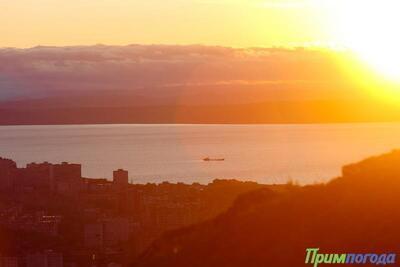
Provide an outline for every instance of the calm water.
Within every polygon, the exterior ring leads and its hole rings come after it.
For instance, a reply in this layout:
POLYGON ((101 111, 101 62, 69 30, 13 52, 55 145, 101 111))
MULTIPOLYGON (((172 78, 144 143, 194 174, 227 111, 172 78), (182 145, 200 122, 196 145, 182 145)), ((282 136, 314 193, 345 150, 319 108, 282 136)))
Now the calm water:
POLYGON ((344 164, 354 162, 369 156, 389 151, 395 148, 400 148, 400 124, 334 124, 330 125, 94 125, 72 126, 0 126, 0 156, 14 158, 20 167, 31 161, 39 162, 44 161, 56 162, 69 161, 83 164, 83 175, 87 177, 110 178, 114 169, 124 168, 130 171, 130 177, 137 183, 169 181, 198 182, 207 182, 215 178, 239 178, 245 180, 253 180, 265 183, 278 183, 292 179, 304 183, 324 181, 340 174, 340 167, 344 164), (204 162, 200 160, 206 156, 227 158, 225 162, 204 162))

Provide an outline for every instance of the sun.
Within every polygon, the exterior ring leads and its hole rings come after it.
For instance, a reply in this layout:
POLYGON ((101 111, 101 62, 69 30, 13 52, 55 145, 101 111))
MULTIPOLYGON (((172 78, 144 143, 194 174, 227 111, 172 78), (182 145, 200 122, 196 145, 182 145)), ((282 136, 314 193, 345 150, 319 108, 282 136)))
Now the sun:
POLYGON ((395 0, 322 0, 317 2, 323 5, 338 43, 342 44, 355 52, 359 57, 373 68, 381 75, 386 78, 400 83, 400 35, 397 30, 400 25, 400 1, 395 0))

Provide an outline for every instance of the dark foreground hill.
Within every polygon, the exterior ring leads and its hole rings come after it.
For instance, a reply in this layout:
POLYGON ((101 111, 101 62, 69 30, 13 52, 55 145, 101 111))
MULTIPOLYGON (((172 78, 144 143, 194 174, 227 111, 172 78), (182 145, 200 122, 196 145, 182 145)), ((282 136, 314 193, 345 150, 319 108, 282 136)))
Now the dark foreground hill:
POLYGON ((293 186, 290 190, 280 193, 264 189, 241 196, 227 212, 208 222, 169 233, 154 243, 146 253, 141 256, 134 266, 139 267, 188 267, 232 267, 253 266, 288 267, 305 266, 304 262, 307 248, 320 248, 320 253, 400 253, 400 150, 385 155, 368 159, 362 162, 344 167, 342 177, 332 180, 329 184, 301 187, 293 186))

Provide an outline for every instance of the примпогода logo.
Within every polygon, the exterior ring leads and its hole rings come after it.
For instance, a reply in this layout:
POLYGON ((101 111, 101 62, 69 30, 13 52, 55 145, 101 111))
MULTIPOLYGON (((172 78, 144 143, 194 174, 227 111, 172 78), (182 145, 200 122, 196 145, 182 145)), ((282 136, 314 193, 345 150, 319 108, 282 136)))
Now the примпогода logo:
POLYGON ((380 265, 395 264, 396 260, 396 253, 381 254, 367 253, 369 254, 361 253, 344 253, 340 254, 326 253, 318 253, 320 249, 318 248, 307 248, 306 253, 305 264, 311 264, 316 267, 320 264, 371 264, 380 265))

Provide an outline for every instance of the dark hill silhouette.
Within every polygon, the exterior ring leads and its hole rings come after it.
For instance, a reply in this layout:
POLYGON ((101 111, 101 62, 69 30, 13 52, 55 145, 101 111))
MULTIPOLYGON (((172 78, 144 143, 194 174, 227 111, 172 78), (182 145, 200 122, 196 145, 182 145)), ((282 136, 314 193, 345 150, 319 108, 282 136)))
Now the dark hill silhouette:
MULTIPOLYGON (((262 102, 242 104, 225 103, 212 105, 210 104, 194 105, 183 103, 173 103, 149 105, 147 100, 127 95, 125 99, 136 99, 130 104, 119 105, 117 100, 115 105, 105 105, 101 101, 97 101, 97 97, 92 95, 90 104, 84 103, 80 99, 72 98, 60 100, 56 99, 37 101, 23 101, 10 104, 0 102, 0 125, 22 125, 39 124, 43 125, 64 124, 108 124, 131 123, 168 123, 233 124, 288 123, 325 123, 332 122, 336 123, 351 122, 387 122, 400 121, 400 106, 374 101, 326 101, 322 100, 314 101, 283 101, 273 100, 262 102)), ((110 103, 118 97, 110 97, 110 103)))
POLYGON ((202 267, 283 266, 288 267, 305 266, 304 262, 307 248, 320 248, 320 253, 398 253, 400 249, 400 173, 400 150, 369 159, 343 168, 343 175, 324 185, 290 186, 288 190, 277 192, 263 189, 242 195, 227 212, 208 222, 165 234, 164 237, 155 242, 138 260, 133 266, 140 267, 178 267, 183 266, 202 267))

